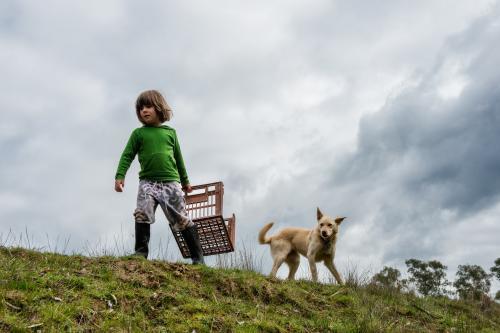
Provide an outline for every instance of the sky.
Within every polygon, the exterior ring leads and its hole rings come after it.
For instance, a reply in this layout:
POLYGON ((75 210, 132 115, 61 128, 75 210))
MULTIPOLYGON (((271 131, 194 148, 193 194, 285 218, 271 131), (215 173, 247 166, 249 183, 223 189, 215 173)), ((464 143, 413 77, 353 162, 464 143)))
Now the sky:
MULTIPOLYGON (((266 222, 275 221, 271 234, 284 226, 312 227, 316 222, 316 206, 327 215, 348 217, 341 226, 335 262, 342 272, 351 267, 374 273, 387 264, 406 272, 405 259, 438 260, 447 266, 451 280, 459 264, 478 264, 488 271, 500 254, 500 156, 496 143, 500 141, 500 6, 497 1, 266 1, 241 2, 229 1, 78 1, 4 1, 0 5, 0 159, 0 244, 19 245, 67 253, 101 254, 133 251, 133 223, 139 167, 136 159, 128 173, 123 194, 112 190, 118 160, 132 130, 140 126, 133 106, 139 93, 152 88, 162 92, 175 113, 168 125, 176 129, 192 185, 222 180, 225 186, 224 214, 236 213, 237 248, 249 250, 261 262, 264 274, 270 271, 269 248, 256 243, 257 233, 266 222)), ((177 261, 179 254, 160 209, 152 233, 153 255, 177 261)), ((304 259, 298 274, 309 275, 304 259)), ((286 267, 279 274, 286 277, 286 267)))

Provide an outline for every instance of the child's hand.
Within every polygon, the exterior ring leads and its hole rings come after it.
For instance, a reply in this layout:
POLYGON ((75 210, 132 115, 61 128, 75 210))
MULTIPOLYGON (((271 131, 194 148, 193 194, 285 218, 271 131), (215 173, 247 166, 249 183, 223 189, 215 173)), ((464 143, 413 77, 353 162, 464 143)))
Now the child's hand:
POLYGON ((122 179, 116 179, 115 182, 115 191, 118 192, 123 192, 124 184, 124 180, 122 179))
POLYGON ((192 188, 190 184, 186 184, 182 186, 183 190, 184 191, 187 193, 191 193, 192 192, 192 188))

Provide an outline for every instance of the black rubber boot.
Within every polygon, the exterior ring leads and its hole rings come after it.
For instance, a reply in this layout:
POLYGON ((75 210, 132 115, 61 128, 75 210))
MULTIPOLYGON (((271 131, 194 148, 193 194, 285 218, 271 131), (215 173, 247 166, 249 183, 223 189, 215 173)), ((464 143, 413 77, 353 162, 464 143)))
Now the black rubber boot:
POLYGON ((205 264, 201 245, 199 239, 197 228, 196 226, 192 226, 185 229, 181 231, 181 233, 185 240, 191 254, 192 264, 194 265, 201 264, 205 264))
POLYGON ((149 250, 148 247, 149 242, 150 238, 150 224, 148 223, 137 223, 136 221, 135 226, 135 255, 139 255, 142 256, 147 259, 149 250))

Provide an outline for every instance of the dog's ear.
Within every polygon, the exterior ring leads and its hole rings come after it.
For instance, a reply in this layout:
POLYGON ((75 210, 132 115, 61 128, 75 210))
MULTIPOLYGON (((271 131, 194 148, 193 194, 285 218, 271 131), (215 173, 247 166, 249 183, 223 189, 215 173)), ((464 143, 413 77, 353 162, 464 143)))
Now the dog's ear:
POLYGON ((317 218, 318 222, 323 216, 323 214, 320 210, 318 206, 317 209, 317 218))
POLYGON ((340 217, 335 219, 335 223, 338 225, 340 225, 345 218, 346 220, 346 217, 340 217))

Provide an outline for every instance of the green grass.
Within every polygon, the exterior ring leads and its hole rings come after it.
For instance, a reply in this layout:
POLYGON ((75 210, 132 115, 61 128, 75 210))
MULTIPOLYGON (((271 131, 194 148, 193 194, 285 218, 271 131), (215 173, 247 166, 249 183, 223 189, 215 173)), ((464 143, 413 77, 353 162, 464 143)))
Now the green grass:
POLYGON ((219 269, 158 261, 149 261, 136 257, 104 257, 94 258, 43 253, 17 248, 0 247, 0 332, 145 332, 404 332, 500 332, 500 306, 492 302, 470 303, 444 298, 419 298, 413 295, 367 286, 344 286, 319 284, 308 281, 289 282, 270 279, 260 274, 244 270, 219 269))

